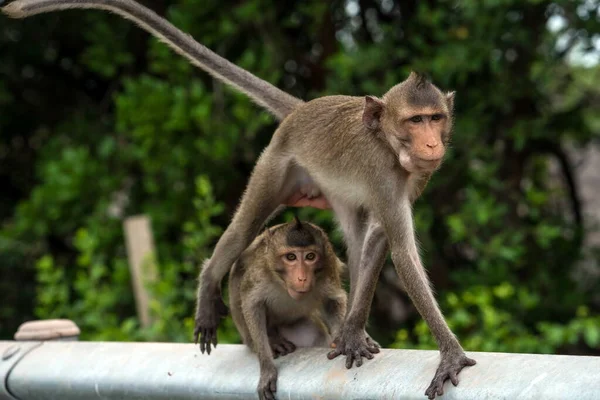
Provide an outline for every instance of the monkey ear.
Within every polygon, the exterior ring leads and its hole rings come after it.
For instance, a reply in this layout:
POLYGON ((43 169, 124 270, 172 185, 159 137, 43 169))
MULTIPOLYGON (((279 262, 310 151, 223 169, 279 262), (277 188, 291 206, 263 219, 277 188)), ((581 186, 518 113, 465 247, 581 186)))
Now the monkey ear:
POLYGON ((377 129, 380 125, 380 118, 383 112, 385 106, 384 102, 376 97, 372 96, 365 96, 365 107, 363 113, 362 119, 363 123, 367 129, 373 130, 377 129))
POLYGON ((446 93, 446 99, 449 110, 452 113, 454 110, 454 105, 455 91, 450 92, 446 93))

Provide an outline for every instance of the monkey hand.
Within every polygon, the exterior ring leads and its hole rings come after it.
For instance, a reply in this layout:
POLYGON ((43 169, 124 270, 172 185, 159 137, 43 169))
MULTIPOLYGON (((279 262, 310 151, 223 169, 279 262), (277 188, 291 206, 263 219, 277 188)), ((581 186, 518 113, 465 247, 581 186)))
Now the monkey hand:
POLYGON ((275 400, 275 393, 277 390, 277 376, 278 374, 275 365, 271 365, 269 366, 261 366, 259 383, 257 388, 258 394, 260 400, 275 400))
POLYGON ((351 369, 354 362, 358 368, 363 364, 362 358, 372 359, 374 354, 380 352, 379 345, 370 338, 363 329, 353 330, 344 329, 341 335, 335 339, 332 345, 334 350, 330 351, 327 356, 330 360, 337 357, 342 354, 346 356, 346 368, 351 369))
POLYGON ((443 386, 445 381, 449 379, 455 387, 459 383, 457 376, 462 369, 466 366, 471 366, 476 364, 476 361, 467 357, 461 348, 461 350, 453 352, 441 352, 441 360, 434 377, 430 385, 426 391, 425 394, 430 400, 435 398, 436 395, 443 395, 443 386))
POLYGON ((280 356, 284 356, 293 352, 296 350, 296 346, 292 342, 288 340, 280 334, 269 337, 269 343, 273 353, 274 358, 278 358, 280 356))
POLYGON ((211 299, 200 299, 195 319, 194 338, 196 344, 200 343, 200 349, 203 354, 205 350, 209 356, 211 352, 211 343, 216 348, 218 342, 217 337, 217 330, 220 319, 228 314, 228 309, 219 294, 211 299))

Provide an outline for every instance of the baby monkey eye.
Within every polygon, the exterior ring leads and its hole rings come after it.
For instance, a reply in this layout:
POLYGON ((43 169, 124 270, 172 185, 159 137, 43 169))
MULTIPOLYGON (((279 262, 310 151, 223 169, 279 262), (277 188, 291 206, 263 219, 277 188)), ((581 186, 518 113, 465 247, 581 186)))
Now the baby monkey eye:
POLYGON ((316 258, 316 254, 311 252, 312 253, 308 253, 305 258, 310 261, 314 260, 316 258))
POLYGON ((414 116, 410 118, 410 121, 414 123, 418 123, 423 121, 423 118, 420 116, 414 116))
POLYGON ((431 120, 434 121, 438 121, 442 119, 443 117, 443 115, 441 114, 435 114, 431 116, 431 120))
POLYGON ((289 253, 285 255, 285 256, 288 261, 292 261, 296 260, 296 255, 293 253, 289 253))

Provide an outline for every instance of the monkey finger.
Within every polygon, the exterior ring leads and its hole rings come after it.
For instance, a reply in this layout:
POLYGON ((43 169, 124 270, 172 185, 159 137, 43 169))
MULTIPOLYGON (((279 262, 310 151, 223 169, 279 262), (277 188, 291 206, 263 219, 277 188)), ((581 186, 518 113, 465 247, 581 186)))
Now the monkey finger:
POLYGON ((331 360, 337 357, 342 354, 342 351, 338 349, 331 351, 327 354, 327 358, 331 360))
POLYGON ((269 400, 275 400, 276 385, 276 383, 271 382, 273 383, 267 383, 267 386, 263 389, 262 394, 262 398, 269 400), (273 386, 274 388, 275 390, 273 390, 273 386))
POLYGON ((296 350, 296 346, 292 342, 288 341, 285 341, 284 344, 284 346, 286 350, 287 354, 294 352, 296 350))
POLYGON ((281 355, 281 356, 286 355, 285 348, 284 348, 279 344, 274 344, 272 347, 273 352, 278 356, 281 355))
POLYGON ((438 384, 437 393, 438 396, 442 396, 444 394, 443 387, 443 382, 440 384, 438 384))
POLYGON ((464 363, 463 361, 464 366, 472 366, 476 364, 476 360, 465 357, 464 363))
POLYGON ((201 353, 204 354, 205 350, 204 333, 205 332, 200 332, 200 339, 199 337, 200 349, 201 353))
POLYGON ((366 358, 369 359, 369 360, 374 358, 374 355, 368 349, 366 350, 362 350, 361 352, 361 356, 366 358))
POLYGON ((357 349, 354 353, 354 357, 356 366, 358 367, 362 366, 363 362, 361 354, 362 352, 358 350, 357 349))
POLYGON ((218 342, 217 338, 217 334, 216 330, 215 330, 212 336, 212 343, 215 348, 217 347, 218 342))
POLYGON ((368 347, 367 349, 370 353, 375 354, 380 353, 380 348, 376 347, 368 347))
POLYGON ((206 335, 203 339, 203 343, 204 342, 206 347, 207 353, 209 356, 211 353, 211 339, 212 333, 210 329, 207 329, 206 331, 206 335))
POLYGON ((346 357, 346 361, 345 365, 347 369, 351 369, 353 364, 353 360, 352 355, 347 355, 346 357))
POLYGON ((381 348, 379 347, 381 347, 379 343, 372 339, 371 337, 367 336, 366 340, 368 345, 371 347, 381 348))
POLYGON ((449 374, 449 377, 451 381, 454 386, 457 386, 459 382, 457 377, 457 373, 453 371, 452 370, 449 374))
POLYGON ((352 368, 353 364, 353 362, 356 367, 358 367, 362 366, 362 358, 360 357, 360 353, 357 351, 351 352, 353 351, 348 351, 346 357, 347 357, 346 362, 346 368, 348 369, 352 368))
POLYGON ((436 394, 432 393, 432 389, 431 386, 426 390, 425 395, 430 400, 431 400, 436 396, 434 395, 436 394))

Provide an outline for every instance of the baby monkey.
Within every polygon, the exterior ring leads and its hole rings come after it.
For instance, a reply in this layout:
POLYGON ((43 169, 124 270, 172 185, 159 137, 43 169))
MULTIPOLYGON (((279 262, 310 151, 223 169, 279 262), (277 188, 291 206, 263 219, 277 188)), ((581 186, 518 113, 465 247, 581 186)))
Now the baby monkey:
POLYGON ((267 229, 254 240, 233 266, 229 281, 230 305, 233 320, 244 342, 259 357, 260 377, 257 391, 260 399, 275 399, 277 372, 273 359, 291 353, 298 347, 329 347, 332 337, 336 337, 342 325, 346 311, 347 296, 341 285, 341 275, 344 265, 337 257, 325 232, 315 225, 297 219, 292 222, 278 225, 267 229))

